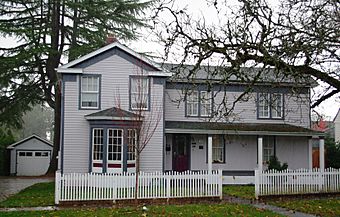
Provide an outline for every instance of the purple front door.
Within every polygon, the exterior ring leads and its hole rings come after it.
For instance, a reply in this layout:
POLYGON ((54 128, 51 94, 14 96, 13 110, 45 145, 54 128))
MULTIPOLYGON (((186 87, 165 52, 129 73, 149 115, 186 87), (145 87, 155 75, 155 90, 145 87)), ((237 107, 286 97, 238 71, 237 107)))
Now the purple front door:
POLYGON ((190 136, 185 134, 177 134, 173 135, 173 171, 177 171, 180 172, 185 171, 190 169, 189 166, 189 159, 190 145, 190 136))

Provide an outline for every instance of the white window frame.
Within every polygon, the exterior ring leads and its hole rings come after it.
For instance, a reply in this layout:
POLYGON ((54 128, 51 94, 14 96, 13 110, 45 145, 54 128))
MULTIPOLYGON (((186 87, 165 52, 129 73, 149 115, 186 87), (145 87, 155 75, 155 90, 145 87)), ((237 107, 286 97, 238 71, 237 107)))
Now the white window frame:
POLYGON ((150 79, 147 77, 130 77, 130 106, 131 110, 149 110, 149 104, 150 98, 149 100, 150 92, 150 86, 149 88, 150 83, 150 79), (142 101, 144 98, 145 102, 136 102, 135 99, 142 101), (133 88, 134 86, 132 85, 137 85, 137 88, 133 88), (144 106, 142 107, 143 104, 145 104, 145 108, 144 106), (138 85, 138 83, 141 84, 143 85, 138 85), (144 81, 145 81, 147 82, 144 83, 144 81), (147 85, 145 86, 144 84, 145 84, 147 85), (142 88, 141 90, 139 89, 142 88))
POLYGON ((210 117, 212 113, 212 101, 211 92, 205 91, 200 91, 200 116, 205 117, 210 117), (207 114, 205 113, 207 108, 208 108, 208 112, 207 114))
POLYGON ((274 118, 283 118, 283 94, 281 93, 273 93, 271 96, 271 117, 274 118), (279 97, 280 101, 276 100, 275 100, 278 95, 279 97), (280 111, 280 115, 278 114, 280 111), (278 108, 279 107, 281 108, 278 108))
POLYGON ((103 163, 104 153, 104 129, 102 128, 93 128, 92 131, 92 162, 95 163, 103 163), (98 135, 96 135, 97 130, 102 132, 98 135), (101 137, 101 144, 99 143, 101 137), (97 146, 98 148, 98 149, 96 148, 97 146), (100 156, 102 157, 99 157, 100 156))
POLYGON ((268 93, 258 93, 258 117, 261 118, 270 118, 270 94, 268 93), (267 116, 264 115, 264 114, 267 109, 267 116), (267 99, 265 97, 266 95, 267 99))
POLYGON ((270 157, 275 155, 275 137, 271 136, 266 136, 264 137, 263 138, 263 162, 267 163, 270 159, 270 157))
POLYGON ((197 91, 193 91, 187 94, 186 105, 186 115, 192 117, 198 117, 199 115, 199 92, 197 91), (193 112, 197 111, 196 112, 196 113, 193 112))
POLYGON ((117 163, 122 164, 123 160, 123 151, 124 137, 124 133, 123 129, 109 128, 107 130, 107 163, 117 163), (117 147, 117 149, 120 145, 120 152, 116 151, 113 151, 113 147, 112 147, 112 151, 110 153, 110 146, 118 146, 117 147), (121 132, 121 136, 118 136, 118 132, 116 137, 114 131, 119 131, 121 132), (115 139, 120 139, 121 143, 114 144, 115 139), (113 157, 115 153, 117 155, 115 156, 120 156, 120 159, 114 159, 113 157), (109 155, 112 154, 112 160, 109 159, 109 155), (112 138, 112 144, 110 144, 109 139, 112 138), (112 135, 110 138, 110 134, 109 131, 112 131, 112 135))
POLYGON ((215 163, 224 163, 225 161, 225 147, 224 140, 223 136, 216 134, 217 135, 212 135, 212 162, 215 163), (216 139, 218 139, 218 142, 216 142, 216 139))
POLYGON ((136 156, 136 141, 137 137, 136 130, 134 129, 128 129, 127 134, 127 159, 128 163, 130 163, 135 162, 136 156), (131 150, 133 151, 130 151, 131 150))
POLYGON ((80 77, 80 108, 85 109, 98 109, 99 107, 100 88, 100 77, 96 75, 83 75, 81 76, 80 77), (96 98, 97 106, 83 106, 83 94, 96 94, 96 98), (91 85, 92 85, 96 84, 97 86, 96 90, 88 90, 89 88, 89 81, 91 78, 91 85), (83 89, 85 79, 87 80, 86 87, 87 85, 87 90, 85 90, 83 89), (96 81, 92 80, 95 79, 96 81))

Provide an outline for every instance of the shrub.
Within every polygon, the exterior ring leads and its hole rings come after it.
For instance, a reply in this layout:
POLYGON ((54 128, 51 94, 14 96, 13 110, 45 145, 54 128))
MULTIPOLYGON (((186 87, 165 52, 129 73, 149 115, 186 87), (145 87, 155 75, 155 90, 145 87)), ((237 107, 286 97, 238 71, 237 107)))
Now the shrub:
POLYGON ((268 163, 268 170, 275 170, 280 171, 284 170, 288 168, 288 164, 287 163, 283 163, 281 166, 281 163, 276 156, 271 156, 268 163))

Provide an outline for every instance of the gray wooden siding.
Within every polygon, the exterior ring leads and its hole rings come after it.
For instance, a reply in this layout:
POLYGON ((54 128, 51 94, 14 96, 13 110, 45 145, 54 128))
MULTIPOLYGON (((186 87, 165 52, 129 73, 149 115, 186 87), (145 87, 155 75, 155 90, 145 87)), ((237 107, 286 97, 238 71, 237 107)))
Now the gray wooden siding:
MULTIPOLYGON (((93 113, 100 110, 78 110, 79 97, 79 77, 77 77, 77 82, 65 82, 65 103, 64 142, 64 172, 88 172, 89 168, 89 123, 83 116, 93 113)), ((114 106, 119 107, 125 110, 129 110, 129 75, 142 75, 139 67, 122 58, 116 54, 90 66, 84 69, 84 74, 101 74, 101 111, 114 106)), ((161 114, 161 119, 154 135, 145 149, 142 154, 141 170, 162 170, 163 136, 163 117, 161 114)), ((155 109, 158 105, 163 105, 163 84, 154 84, 151 80, 151 111, 146 113, 151 113, 156 111, 163 112, 163 108, 155 109)))
MULTIPOLYGON (((218 114, 217 118, 209 119, 205 118, 189 117, 185 117, 185 103, 183 100, 184 96, 181 89, 166 89, 165 106, 165 119, 168 121, 212 121, 254 123, 284 123, 310 128, 309 105, 309 94, 303 94, 298 95, 288 94, 284 94, 284 120, 275 120, 257 119, 257 110, 256 105, 257 93, 252 93, 248 94, 244 101, 238 101, 232 113, 227 119, 223 118, 218 114)), ((223 106, 220 107, 222 101, 226 98, 226 103, 228 108, 232 108, 232 104, 237 97, 242 93, 240 92, 227 92, 225 95, 224 92, 214 92, 214 110, 219 112, 221 114, 225 111, 223 106)))

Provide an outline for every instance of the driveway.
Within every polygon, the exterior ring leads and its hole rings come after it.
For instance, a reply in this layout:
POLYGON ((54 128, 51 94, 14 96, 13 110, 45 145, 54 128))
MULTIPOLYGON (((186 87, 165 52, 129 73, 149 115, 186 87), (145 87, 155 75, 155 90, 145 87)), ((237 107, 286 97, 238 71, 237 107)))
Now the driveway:
POLYGON ((44 182, 50 182, 54 180, 54 177, 0 177, 0 201, 4 200, 11 195, 15 194, 22 190, 23 189, 28 187, 34 184, 44 182))

